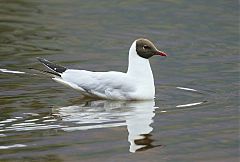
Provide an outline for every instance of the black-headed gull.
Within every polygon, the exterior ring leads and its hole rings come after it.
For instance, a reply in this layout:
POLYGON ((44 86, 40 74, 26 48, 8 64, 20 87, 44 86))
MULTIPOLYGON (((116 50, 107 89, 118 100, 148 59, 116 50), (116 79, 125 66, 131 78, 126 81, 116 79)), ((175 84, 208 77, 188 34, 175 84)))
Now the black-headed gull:
POLYGON ((134 41, 130 48, 129 53, 129 58, 128 69, 126 73, 120 72, 111 71, 107 72, 95 72, 83 70, 68 69, 62 66, 54 64, 47 60, 42 58, 37 59, 52 71, 47 72, 54 76, 52 79, 58 82, 80 91, 84 96, 115 100, 149 100, 154 99, 155 93, 154 79, 153 76, 149 61, 149 58, 155 55, 163 56, 167 56, 164 52, 160 51, 156 48, 152 42, 146 39, 141 38, 134 41))

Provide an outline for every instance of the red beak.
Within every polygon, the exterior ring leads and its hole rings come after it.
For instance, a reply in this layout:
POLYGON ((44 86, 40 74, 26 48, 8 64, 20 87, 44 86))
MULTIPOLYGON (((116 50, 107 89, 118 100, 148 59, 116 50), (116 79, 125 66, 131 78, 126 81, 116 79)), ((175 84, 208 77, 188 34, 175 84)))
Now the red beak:
POLYGON ((157 51, 155 54, 155 55, 166 56, 167 56, 167 54, 161 51, 157 51))

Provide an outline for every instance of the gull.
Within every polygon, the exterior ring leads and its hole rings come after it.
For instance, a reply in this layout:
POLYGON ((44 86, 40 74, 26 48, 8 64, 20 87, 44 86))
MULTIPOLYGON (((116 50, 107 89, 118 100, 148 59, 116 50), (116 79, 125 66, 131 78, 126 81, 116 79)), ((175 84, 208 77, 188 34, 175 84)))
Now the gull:
POLYGON ((131 46, 129 51, 128 68, 127 73, 121 72, 112 71, 104 72, 96 72, 84 70, 70 69, 60 65, 51 62, 43 58, 36 58, 52 71, 43 71, 46 73, 51 75, 53 80, 60 83, 68 86, 72 88, 80 91, 82 95, 86 97, 106 99, 113 100, 150 100, 154 99, 155 94, 155 90, 154 79, 153 75, 149 61, 149 58, 156 55, 161 56, 167 56, 167 54, 157 49, 153 43, 147 39, 141 38, 134 41, 131 46))

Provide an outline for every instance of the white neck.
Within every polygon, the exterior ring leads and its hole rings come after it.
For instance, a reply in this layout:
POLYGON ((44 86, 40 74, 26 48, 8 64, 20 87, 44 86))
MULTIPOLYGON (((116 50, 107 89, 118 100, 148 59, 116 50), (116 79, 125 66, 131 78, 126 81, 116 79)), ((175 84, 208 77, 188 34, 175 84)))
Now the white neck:
POLYGON ((127 73, 128 75, 140 78, 144 78, 144 80, 146 80, 150 81, 154 84, 153 76, 150 64, 148 59, 143 58, 138 55, 136 51, 136 41, 135 41, 130 48, 129 53, 129 60, 127 73))

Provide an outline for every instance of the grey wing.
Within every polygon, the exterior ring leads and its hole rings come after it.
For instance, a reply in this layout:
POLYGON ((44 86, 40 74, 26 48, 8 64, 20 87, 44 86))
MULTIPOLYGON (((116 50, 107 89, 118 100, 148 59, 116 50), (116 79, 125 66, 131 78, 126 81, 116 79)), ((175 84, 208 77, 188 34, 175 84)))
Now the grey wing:
POLYGON ((133 92, 135 88, 134 87, 131 83, 127 77, 125 73, 115 72, 93 72, 81 70, 67 70, 67 71, 63 73, 62 78, 67 81, 73 83, 79 87, 80 87, 86 92, 90 94, 104 98, 124 98, 128 97, 129 93, 133 92), (78 77, 73 77, 76 76, 78 77))

